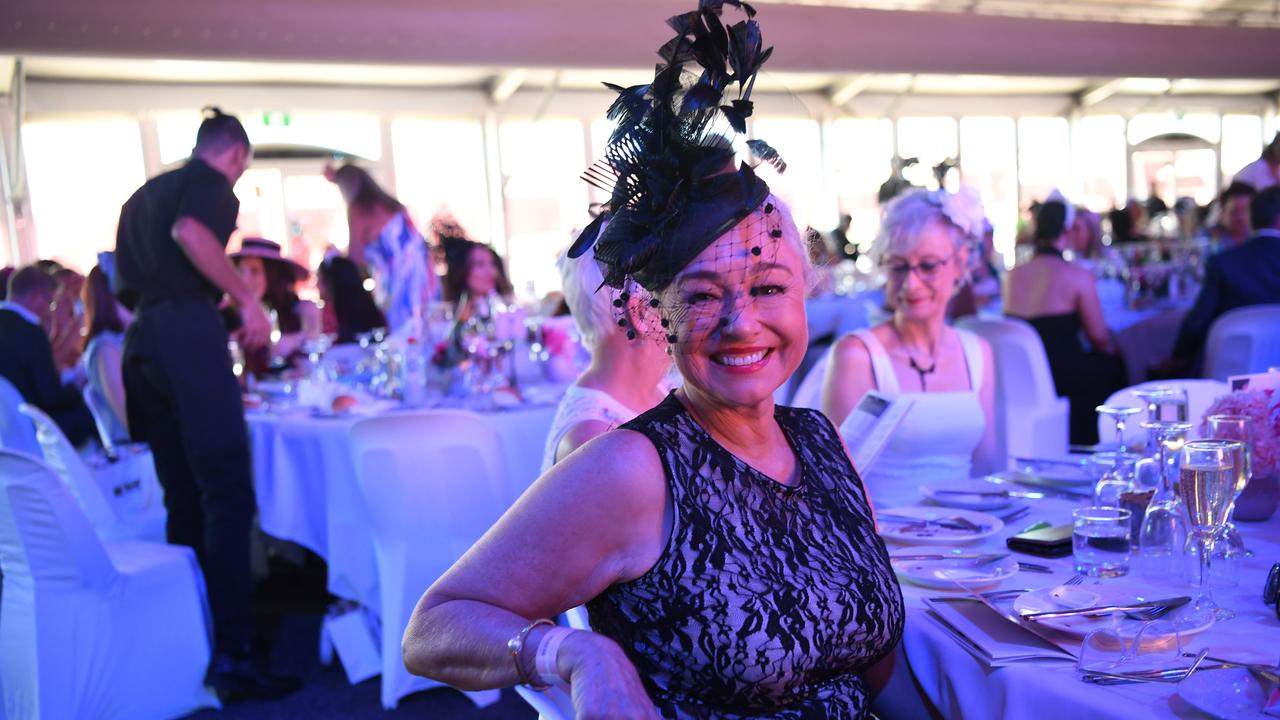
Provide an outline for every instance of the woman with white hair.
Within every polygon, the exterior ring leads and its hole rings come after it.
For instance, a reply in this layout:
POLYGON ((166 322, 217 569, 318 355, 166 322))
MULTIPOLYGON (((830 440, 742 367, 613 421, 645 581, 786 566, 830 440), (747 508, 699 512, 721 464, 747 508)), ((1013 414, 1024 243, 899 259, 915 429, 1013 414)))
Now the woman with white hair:
POLYGON ((602 274, 592 252, 576 258, 560 255, 557 264, 562 278, 564 297, 579 333, 591 354, 590 365, 567 390, 559 405, 546 440, 542 467, 544 471, 593 438, 631 420, 645 410, 660 403, 665 395, 664 378, 671 367, 671 360, 659 343, 632 328, 646 325, 641 315, 648 309, 633 302, 621 301, 620 293, 604 291, 602 274))
POLYGON ((911 401, 910 409, 871 468, 859 468, 874 503, 886 507, 918 501, 917 485, 923 480, 969 477, 998 469, 994 437, 994 381, 992 352, 985 340, 969 332, 948 327, 944 321, 949 300, 965 281, 970 253, 984 226, 981 206, 973 195, 914 190, 896 198, 888 205, 872 253, 886 273, 886 298, 895 311, 887 322, 840 338, 833 347, 824 380, 822 409, 834 423, 841 424, 868 391, 911 401))

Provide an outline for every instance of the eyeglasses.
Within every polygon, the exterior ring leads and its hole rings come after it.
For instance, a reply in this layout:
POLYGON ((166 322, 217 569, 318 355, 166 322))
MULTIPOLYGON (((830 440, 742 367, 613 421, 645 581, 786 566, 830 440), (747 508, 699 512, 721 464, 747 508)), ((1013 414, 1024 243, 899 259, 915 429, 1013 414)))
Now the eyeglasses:
POLYGON ((902 260, 893 259, 885 261, 882 265, 893 280, 897 282, 905 282, 912 271, 916 271, 923 282, 932 283, 937 277, 939 271, 955 257, 955 252, 947 257, 940 259, 925 259, 915 264, 902 260))

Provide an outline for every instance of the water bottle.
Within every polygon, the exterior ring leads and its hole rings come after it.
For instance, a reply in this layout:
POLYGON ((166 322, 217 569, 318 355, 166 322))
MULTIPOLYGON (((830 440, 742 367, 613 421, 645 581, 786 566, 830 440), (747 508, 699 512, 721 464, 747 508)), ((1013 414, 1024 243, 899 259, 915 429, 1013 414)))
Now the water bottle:
POLYGON ((409 337, 407 343, 404 355, 404 380, 402 390, 402 404, 408 407, 420 407, 425 403, 426 395, 427 371, 427 358, 422 346, 416 337, 409 337))

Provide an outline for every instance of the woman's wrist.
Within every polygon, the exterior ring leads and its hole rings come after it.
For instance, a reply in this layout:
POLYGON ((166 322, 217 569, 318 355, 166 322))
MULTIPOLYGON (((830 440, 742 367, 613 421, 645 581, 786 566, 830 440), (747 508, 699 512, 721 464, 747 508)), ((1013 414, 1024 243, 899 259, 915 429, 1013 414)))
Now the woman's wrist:
POLYGON ((556 670, 563 681, 570 682, 576 669, 593 657, 615 652, 621 653, 620 647, 609 638, 588 630, 574 630, 562 640, 556 659, 556 670))

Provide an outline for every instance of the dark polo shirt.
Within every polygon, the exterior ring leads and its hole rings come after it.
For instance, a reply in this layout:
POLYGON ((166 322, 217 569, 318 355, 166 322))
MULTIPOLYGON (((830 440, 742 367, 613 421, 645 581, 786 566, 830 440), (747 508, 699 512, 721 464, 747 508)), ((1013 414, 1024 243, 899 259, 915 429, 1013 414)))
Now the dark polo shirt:
POLYGON ((236 225, 239 203, 226 176, 198 158, 192 158, 183 166, 149 180, 123 205, 117 232, 115 290, 122 303, 132 309, 143 303, 174 297, 198 297, 217 302, 222 293, 198 271, 172 236, 172 227, 180 218, 189 217, 206 226, 224 247, 236 225))

